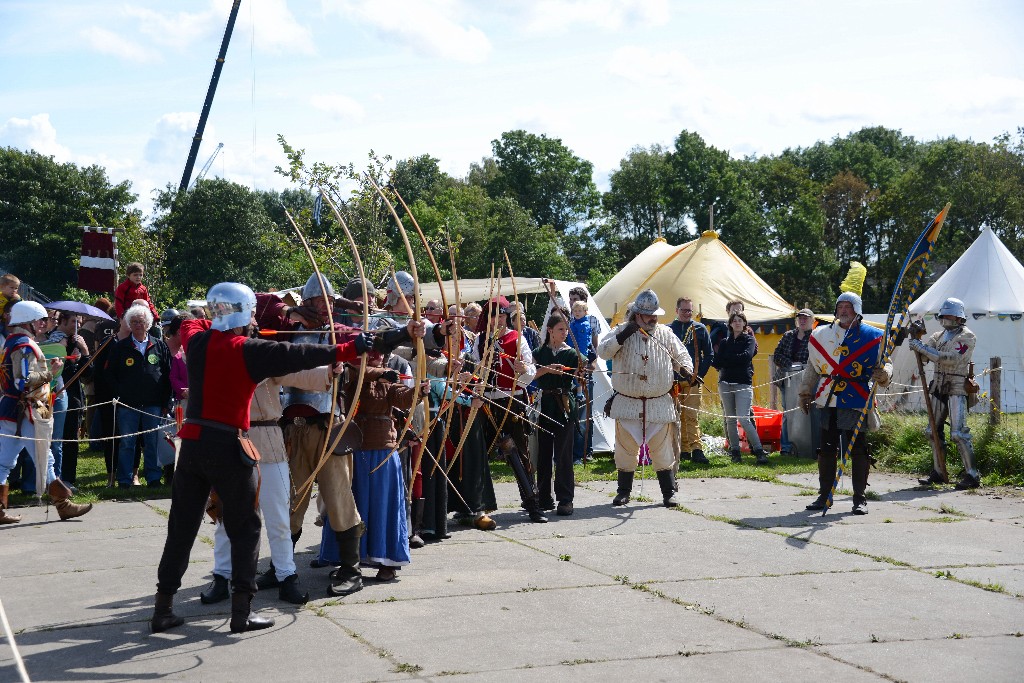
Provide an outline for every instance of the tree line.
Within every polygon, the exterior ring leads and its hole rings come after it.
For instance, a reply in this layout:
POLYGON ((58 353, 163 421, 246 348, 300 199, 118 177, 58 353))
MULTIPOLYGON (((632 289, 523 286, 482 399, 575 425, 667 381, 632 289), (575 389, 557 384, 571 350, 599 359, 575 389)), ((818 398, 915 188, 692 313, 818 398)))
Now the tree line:
MULTIPOLYGON (((610 176, 607 192, 598 191, 591 165, 557 139, 516 129, 492 141, 492 153, 457 178, 442 171, 438 159, 428 154, 396 161, 372 152, 362 164, 313 161, 279 137, 289 163, 277 171, 292 182, 293 190, 259 192, 223 179, 204 179, 182 194, 171 184, 157 192, 152 217, 133 207, 137 198, 129 182, 112 183, 101 166, 81 167, 32 152, 0 147, 0 266, 52 296, 73 296, 82 224, 118 227, 121 262, 142 261, 154 299, 168 305, 201 295, 215 282, 238 279, 260 289, 301 285, 312 270, 296 241, 286 211, 310 238, 320 267, 337 283, 355 275, 352 256, 329 206, 314 220, 315 197, 321 189, 338 205, 340 213, 354 234, 368 273, 376 282, 409 264, 385 202, 369 180, 378 183, 406 223, 409 218, 396 200, 400 194, 425 233, 444 276, 450 278, 449 237, 460 277, 487 277, 506 249, 519 276, 543 276, 582 281, 594 292, 660 235, 675 245, 697 238, 712 220, 723 241, 788 301, 829 311, 846 268, 855 259, 868 267, 864 310, 884 312, 901 262, 922 228, 948 200, 953 205, 932 259, 933 275, 953 263, 987 224, 1019 260, 1024 254, 1024 128, 985 143, 947 138, 921 142, 892 129, 871 127, 804 148, 790 148, 777 155, 734 158, 691 131, 682 130, 671 147, 656 145, 632 148, 610 176)), ((426 280, 426 254, 416 240, 412 248, 426 280)))

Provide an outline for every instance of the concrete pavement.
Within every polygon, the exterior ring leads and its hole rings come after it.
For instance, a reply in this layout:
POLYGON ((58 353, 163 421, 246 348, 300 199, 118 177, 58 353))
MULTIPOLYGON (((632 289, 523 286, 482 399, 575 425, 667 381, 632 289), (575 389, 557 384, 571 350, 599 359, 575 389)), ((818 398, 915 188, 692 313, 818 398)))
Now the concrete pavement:
MULTIPOLYGON (((497 531, 485 532, 454 526, 452 538, 413 552, 413 562, 394 584, 373 584, 345 599, 326 598, 327 569, 309 569, 321 533, 309 515, 297 558, 301 580, 316 599, 298 610, 277 600, 276 590, 257 594, 253 608, 278 618, 273 629, 237 636, 228 633, 229 603, 206 607, 197 599, 212 570, 212 526, 203 525, 175 608, 187 625, 164 634, 150 635, 148 625, 169 500, 99 503, 89 516, 69 522, 45 522, 45 508, 20 509, 24 522, 0 529, 0 596, 33 681, 203 680, 471 680, 476 681, 749 679, 808 681, 1017 681, 1024 666, 1024 499, 1018 490, 916 491, 909 477, 873 473, 869 516, 852 517, 848 496, 840 496, 828 516, 804 512, 813 477, 794 474, 781 484, 726 479, 680 480, 680 509, 661 508, 656 480, 643 482, 643 499, 612 509, 613 482, 592 482, 577 487, 575 515, 535 526, 519 509, 515 485, 498 484, 497 531)), ((18 681, 8 641, 0 639, 0 681, 18 681)))

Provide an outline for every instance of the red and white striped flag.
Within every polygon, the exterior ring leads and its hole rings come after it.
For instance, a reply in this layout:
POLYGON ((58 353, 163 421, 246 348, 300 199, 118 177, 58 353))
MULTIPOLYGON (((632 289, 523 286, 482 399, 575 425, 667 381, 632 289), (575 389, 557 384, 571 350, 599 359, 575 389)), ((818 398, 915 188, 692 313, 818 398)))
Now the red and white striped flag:
POLYGON ((113 293, 117 286, 118 251, 116 234, 114 228, 83 226, 83 234, 78 281, 78 288, 97 293, 113 293))

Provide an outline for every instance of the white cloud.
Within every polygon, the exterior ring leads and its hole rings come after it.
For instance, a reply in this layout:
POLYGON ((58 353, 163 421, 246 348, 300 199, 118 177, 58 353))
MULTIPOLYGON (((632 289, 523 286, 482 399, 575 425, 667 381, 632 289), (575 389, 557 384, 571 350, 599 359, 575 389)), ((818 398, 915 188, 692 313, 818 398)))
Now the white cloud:
MULTIPOLYGON (((180 49, 200 44, 208 45, 211 51, 218 48, 230 14, 231 0, 210 0, 208 9, 200 12, 162 12, 142 7, 128 6, 124 8, 125 15, 137 21, 137 31, 158 44, 180 49)), ((286 0, 257 0, 241 5, 232 34, 232 45, 252 39, 255 49, 275 53, 284 52, 310 54, 314 52, 313 41, 310 31, 299 23, 288 8, 286 0)))
POLYGON ((113 56, 131 62, 151 62, 158 56, 151 50, 138 43, 107 29, 96 26, 91 26, 79 31, 87 46, 99 53, 113 56))
MULTIPOLYGON (((179 160, 183 165, 191 145, 191 141, 194 136, 199 117, 198 113, 192 112, 166 113, 158 119, 144 149, 144 160, 149 163, 156 164, 179 160)), ((204 138, 211 139, 212 129, 208 127, 204 134, 204 138)))
POLYGON ((343 95, 331 94, 317 94, 310 97, 310 103, 314 108, 326 113, 335 119, 347 122, 358 122, 363 120, 365 111, 362 105, 354 99, 343 95))
POLYGON ((481 30, 459 20, 469 12, 459 0, 323 0, 325 12, 335 12, 358 19, 372 27, 382 38, 423 55, 468 63, 481 63, 487 58, 491 50, 491 42, 481 30))
MULTIPOLYGON (((212 9, 205 12, 195 13, 182 12, 174 13, 164 13, 132 5, 125 5, 123 9, 125 15, 137 21, 137 31, 156 43, 177 48, 184 48, 200 38, 206 38, 207 34, 212 34, 215 23, 215 17, 212 9)), ((223 14, 226 23, 227 14, 223 14)))
POLYGON ((41 113, 32 116, 28 119, 10 118, 0 127, 0 145, 13 147, 24 150, 33 150, 43 155, 52 156, 58 162, 65 162, 70 160, 71 154, 69 149, 57 142, 57 131, 51 122, 47 113, 41 113))
POLYGON ((566 31, 577 25, 590 25, 605 29, 616 30, 633 27, 653 27, 667 24, 670 18, 669 0, 539 0, 525 6, 528 30, 541 33, 566 31))

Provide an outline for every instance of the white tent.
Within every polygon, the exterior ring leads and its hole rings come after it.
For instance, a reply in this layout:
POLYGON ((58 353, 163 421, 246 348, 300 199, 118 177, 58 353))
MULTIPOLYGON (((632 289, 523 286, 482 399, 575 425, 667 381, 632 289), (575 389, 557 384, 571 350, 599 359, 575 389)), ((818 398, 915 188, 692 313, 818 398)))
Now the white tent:
MULTIPOLYGON (((990 387, 988 371, 991 357, 1000 357, 1002 367, 1001 407, 1004 412, 1024 412, 1024 378, 1022 362, 1024 358, 1024 267, 986 225, 976 240, 946 272, 911 305, 910 312, 913 319, 923 318, 930 333, 939 330, 939 324, 935 317, 943 301, 952 296, 964 301, 968 318, 967 325, 977 336, 977 344, 973 356, 976 376, 984 396, 988 396, 990 387)), ((923 411, 922 392, 906 393, 921 387, 915 356, 905 344, 893 353, 894 381, 887 392, 891 398, 881 401, 881 406, 923 411)), ((983 399, 974 410, 981 411, 989 410, 989 402, 983 399)), ((926 375, 931 376, 931 365, 926 365, 926 375)))

